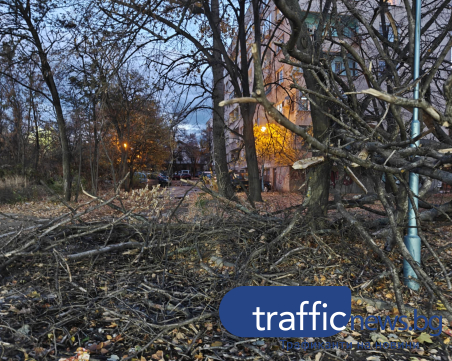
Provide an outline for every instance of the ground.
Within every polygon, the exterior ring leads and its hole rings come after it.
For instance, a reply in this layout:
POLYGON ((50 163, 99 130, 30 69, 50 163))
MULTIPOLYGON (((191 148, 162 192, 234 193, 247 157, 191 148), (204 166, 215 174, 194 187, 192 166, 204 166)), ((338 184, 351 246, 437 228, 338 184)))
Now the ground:
MULTIPOLYGON (((282 350, 280 340, 273 338, 240 339, 226 331, 218 317, 218 304, 228 290, 241 285, 279 286, 296 285, 347 285, 353 292, 352 314, 394 316, 399 314, 394 302, 394 289, 381 260, 365 246, 355 229, 339 224, 329 232, 312 233, 307 225, 300 220, 283 241, 277 237, 286 226, 285 220, 304 199, 299 194, 271 192, 263 195, 264 203, 257 205, 264 220, 234 209, 203 192, 181 185, 168 190, 138 190, 132 194, 121 194, 122 204, 116 200, 112 203, 127 210, 133 209, 137 218, 125 217, 122 211, 105 206, 86 212, 100 203, 85 195, 67 207, 53 197, 31 202, 0 206, 1 287, 0 296, 0 342, 4 359, 57 359, 74 356, 78 347, 86 348, 92 360, 130 359, 135 361, 156 360, 343 360, 449 360, 451 329, 443 317, 443 331, 438 337, 430 337, 423 331, 390 331, 381 327, 375 331, 348 328, 332 337, 324 339, 289 339, 290 342, 352 342, 354 350, 322 349, 282 350), (376 349, 373 342, 386 340, 396 342, 419 342, 421 349, 403 350, 376 349), (33 241, 36 250, 8 255, 33 241), (68 221, 54 230, 48 223, 57 217, 68 221), (371 342, 370 350, 357 349, 357 342, 371 342), (86 252, 97 252, 120 245, 128 246, 92 255, 86 252), (142 216, 152 222, 139 221, 142 216)), ((452 237, 449 223, 436 223, 424 228, 430 243, 441 255, 448 272, 452 271, 451 254, 452 237)), ((407 306, 424 310, 432 307, 433 314, 444 314, 442 304, 429 305, 428 293, 423 289, 417 294, 404 287, 402 293, 407 306)), ((452 295, 438 266, 425 249, 422 256, 427 270, 450 300, 452 295)), ((400 272, 403 259, 392 251, 388 255, 400 272)), ((104 201, 112 198, 114 192, 106 190, 99 195, 104 201)), ((435 203, 449 199, 450 195, 431 196, 435 203)), ((244 194, 239 194, 242 204, 246 205, 244 194)), ((375 239, 382 248, 385 240, 375 239)), ((354 214, 361 215, 362 211, 354 208, 354 214)))

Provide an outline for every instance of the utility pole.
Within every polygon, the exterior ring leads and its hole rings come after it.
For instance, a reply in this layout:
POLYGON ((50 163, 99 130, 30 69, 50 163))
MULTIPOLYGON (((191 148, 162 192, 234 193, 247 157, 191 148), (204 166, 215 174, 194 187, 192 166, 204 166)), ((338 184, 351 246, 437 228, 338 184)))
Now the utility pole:
MULTIPOLYGON (((410 172, 409 179, 409 184, 410 188, 413 193, 414 205, 409 202, 408 221, 408 234, 404 238, 404 242, 414 261, 420 264, 421 260, 421 240, 418 235, 416 218, 414 209, 418 209, 419 178, 418 174, 410 172)), ((420 40, 421 18, 421 0, 415 0, 415 30, 414 45, 413 82, 419 78, 420 70, 420 40)), ((405 284, 411 289, 416 291, 420 288, 417 280, 417 276, 412 268, 405 259, 403 263, 404 279, 405 284)), ((413 119, 411 125, 411 140, 420 135, 419 109, 414 107, 413 112, 413 119)), ((419 99, 419 82, 417 82, 414 89, 414 100, 419 99)), ((419 140, 410 146, 412 147, 419 147, 419 140)))

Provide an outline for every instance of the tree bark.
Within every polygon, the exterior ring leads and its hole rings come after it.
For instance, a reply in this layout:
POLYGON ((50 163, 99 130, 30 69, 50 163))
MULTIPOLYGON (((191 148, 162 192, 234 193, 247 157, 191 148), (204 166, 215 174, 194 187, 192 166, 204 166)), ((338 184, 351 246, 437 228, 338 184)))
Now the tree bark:
POLYGON ((59 94, 54 79, 52 70, 47 58, 47 54, 44 50, 37 30, 32 22, 29 11, 20 4, 18 7, 22 17, 26 22, 28 29, 32 36, 34 44, 38 52, 40 60, 41 70, 44 80, 51 94, 53 106, 55 111, 62 151, 63 184, 64 190, 64 199, 68 202, 71 198, 71 186, 72 180, 71 176, 70 163, 71 155, 69 146, 69 142, 66 131, 66 123, 64 117, 59 94))
MULTIPOLYGON (((249 190, 249 196, 252 202, 262 202, 261 190, 261 184, 259 180, 259 169, 257 156, 256 152, 254 132, 254 117, 256 105, 251 103, 242 103, 240 106, 243 122, 243 137, 245 148, 245 154, 248 172, 249 190)), ((239 34, 241 62, 240 69, 241 74, 242 94, 243 97, 250 97, 250 87, 248 73, 249 66, 248 63, 248 53, 247 34, 245 26, 246 2, 241 0, 240 5, 239 28, 239 34)), ((255 35, 260 41, 260 24, 259 17, 257 17, 258 21, 254 27, 258 30, 255 35)), ((253 12, 257 10, 253 3, 253 12)), ((256 21, 256 16, 253 20, 256 21)), ((260 46, 257 48, 260 50, 260 46)))
MULTIPOLYGON (((257 157, 255 144, 254 129, 253 130, 254 124, 253 123, 255 104, 243 103, 240 108, 242 113, 243 123, 243 136, 245 147, 245 152, 247 165, 249 185, 249 196, 252 201, 257 202, 262 202, 261 189, 261 184, 259 180, 259 170, 257 157)), ((244 93, 244 96, 250 96, 244 93)))
MULTIPOLYGON (((212 64, 213 84, 213 92, 212 96, 213 106, 213 154, 218 187, 220 195, 229 199, 234 197, 234 191, 232 187, 227 164, 225 139, 224 120, 224 108, 218 105, 224 98, 224 81, 223 66, 220 49, 219 39, 213 36, 213 60, 212 64)), ((212 0, 211 4, 213 21, 218 30, 220 23, 219 10, 219 4, 218 0, 212 0)))

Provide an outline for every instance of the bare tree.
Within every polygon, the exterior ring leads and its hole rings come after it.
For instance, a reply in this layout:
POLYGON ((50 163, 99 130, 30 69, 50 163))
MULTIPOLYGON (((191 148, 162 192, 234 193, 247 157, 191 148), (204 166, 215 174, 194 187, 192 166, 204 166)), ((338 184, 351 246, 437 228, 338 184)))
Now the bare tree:
MULTIPOLYGON (((69 142, 66 129, 66 122, 64 117, 60 94, 54 75, 55 71, 51 64, 52 53, 54 45, 59 43, 61 34, 56 31, 48 32, 44 30, 49 22, 53 11, 57 5, 57 2, 46 2, 36 1, 32 2, 12 1, 0 1, 0 38, 5 44, 10 44, 8 52, 15 58, 14 62, 19 62, 23 59, 29 59, 33 53, 37 53, 41 74, 50 94, 47 98, 51 103, 54 109, 57 122, 62 153, 64 196, 65 200, 70 200, 71 196, 71 173, 70 166, 71 156, 69 142)), ((14 76, 14 81, 24 86, 29 86, 20 80, 14 76)), ((2 71, 1 75, 9 77, 12 75, 7 71, 2 71)))

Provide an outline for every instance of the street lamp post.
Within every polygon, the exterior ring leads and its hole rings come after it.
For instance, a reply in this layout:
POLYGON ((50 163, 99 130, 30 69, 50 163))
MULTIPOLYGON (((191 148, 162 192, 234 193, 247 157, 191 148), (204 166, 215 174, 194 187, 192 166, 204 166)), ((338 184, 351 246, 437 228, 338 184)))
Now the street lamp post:
MULTIPOLYGON (((417 197, 419 192, 419 175, 415 173, 411 172, 409 176, 409 186, 414 195, 414 205, 409 202, 408 223, 408 234, 404 238, 404 242, 414 261, 420 264, 421 258, 421 240, 418 235, 416 218, 414 209, 418 207, 418 201, 417 197)), ((420 70, 420 40, 421 18, 421 0, 415 0, 415 27, 414 48, 413 81, 415 81, 419 78, 420 70)), ((417 277, 413 269, 405 259, 403 263, 404 279, 405 284, 411 289, 415 291, 419 289, 419 283, 416 281, 417 277)), ((418 108, 413 108, 413 117, 411 125, 411 140, 420 134, 419 109, 418 108)), ((419 99, 419 82, 417 82, 414 89, 414 100, 419 99)), ((419 141, 416 141, 411 147, 419 147, 419 141)))
MULTIPOLYGON (((261 190, 264 191, 264 170, 265 162, 264 153, 262 156, 262 163, 261 180, 261 190)), ((265 132, 267 128, 264 126, 262 126, 260 130, 264 133, 265 132)))

